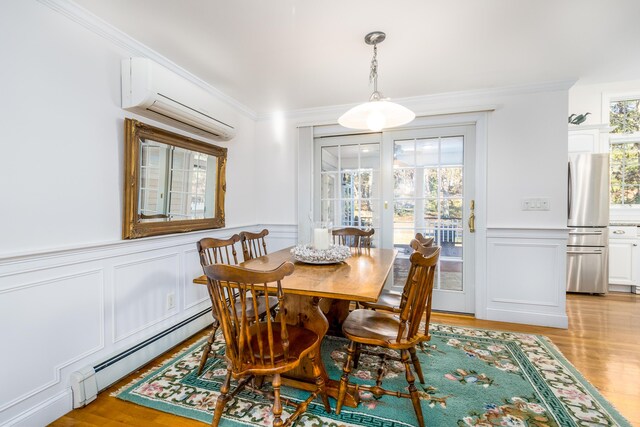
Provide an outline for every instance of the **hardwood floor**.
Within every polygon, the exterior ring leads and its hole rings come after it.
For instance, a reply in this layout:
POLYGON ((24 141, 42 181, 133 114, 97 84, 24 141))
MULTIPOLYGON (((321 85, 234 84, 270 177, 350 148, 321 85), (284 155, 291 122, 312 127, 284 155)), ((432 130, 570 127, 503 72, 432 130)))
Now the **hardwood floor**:
MULTIPOLYGON (((567 330, 479 320, 466 316, 443 314, 434 314, 433 322, 496 329, 546 335, 556 344, 569 361, 635 426, 640 426, 640 295, 611 293, 605 297, 573 294, 568 295, 567 306, 570 326, 567 330)), ((199 422, 161 412, 119 400, 108 395, 149 368, 143 367, 99 395, 97 400, 88 406, 71 412, 54 422, 53 426, 203 426, 199 422)), ((171 350, 148 365, 155 365, 171 355, 176 350, 171 350)), ((201 333, 177 347, 181 348, 200 338, 205 333, 201 333)))

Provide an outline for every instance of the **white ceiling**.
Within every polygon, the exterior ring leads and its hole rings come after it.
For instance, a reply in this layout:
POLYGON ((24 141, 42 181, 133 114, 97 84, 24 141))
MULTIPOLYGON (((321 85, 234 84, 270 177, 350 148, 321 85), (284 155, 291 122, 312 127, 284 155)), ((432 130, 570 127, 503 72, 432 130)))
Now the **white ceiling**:
POLYGON ((80 5, 257 112, 264 113, 366 101, 372 91, 368 78, 372 49, 363 42, 364 34, 374 30, 386 31, 387 39, 378 47, 379 89, 393 99, 428 94, 573 79, 586 83, 640 79, 640 1, 634 0, 326 0, 319 1, 304 0, 75 0, 80 5))

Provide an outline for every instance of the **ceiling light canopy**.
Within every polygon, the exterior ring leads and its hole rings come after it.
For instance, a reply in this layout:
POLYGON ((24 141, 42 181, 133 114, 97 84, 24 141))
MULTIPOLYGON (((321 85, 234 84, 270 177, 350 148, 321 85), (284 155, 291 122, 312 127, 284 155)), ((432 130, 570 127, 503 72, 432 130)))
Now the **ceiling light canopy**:
POLYGON ((415 113, 405 107, 390 101, 384 98, 377 88, 377 79, 378 75, 377 68, 377 44, 382 42, 387 37, 384 32, 377 31, 369 33, 365 37, 365 43, 369 45, 373 45, 373 57, 371 62, 370 79, 374 84, 374 91, 370 97, 369 101, 352 108, 345 113, 338 119, 338 123, 347 128, 376 131, 384 129, 399 126, 411 122, 415 117, 415 113))

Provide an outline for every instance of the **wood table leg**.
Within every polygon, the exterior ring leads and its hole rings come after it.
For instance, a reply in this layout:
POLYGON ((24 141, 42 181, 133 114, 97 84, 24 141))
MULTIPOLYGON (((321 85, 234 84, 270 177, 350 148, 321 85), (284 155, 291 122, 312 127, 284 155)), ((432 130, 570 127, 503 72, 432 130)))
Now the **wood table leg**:
MULTIPOLYGON (((291 294, 285 294, 285 305, 287 309, 286 318, 288 324, 302 326, 317 333, 321 341, 327 333, 329 326, 327 319, 319 307, 320 298, 314 297, 291 294)), ((283 384, 304 390, 315 391, 316 386, 312 363, 306 356, 297 368, 281 375, 283 384)), ((321 362, 320 367, 328 395, 337 399, 339 385, 339 381, 330 379, 326 371, 325 362, 321 356, 320 348, 317 349, 321 362)), ((359 396, 355 385, 350 384, 345 401, 344 406, 355 407, 359 404, 359 396)), ((343 301, 347 303, 347 315, 349 301, 343 301)))
POLYGON ((320 307, 327 319, 329 325, 327 334, 333 336, 343 337, 342 329, 342 325, 349 313, 350 301, 346 300, 323 298, 320 302, 320 307))

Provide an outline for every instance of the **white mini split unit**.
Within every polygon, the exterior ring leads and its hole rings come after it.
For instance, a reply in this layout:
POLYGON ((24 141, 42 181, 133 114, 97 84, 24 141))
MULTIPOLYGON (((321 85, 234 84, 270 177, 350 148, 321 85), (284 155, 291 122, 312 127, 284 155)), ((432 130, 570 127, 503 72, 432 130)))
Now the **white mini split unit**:
POLYGON ((130 58, 122 61, 122 108, 204 137, 224 141, 231 140, 236 134, 236 113, 222 101, 195 84, 154 62, 145 58, 130 58))

